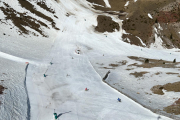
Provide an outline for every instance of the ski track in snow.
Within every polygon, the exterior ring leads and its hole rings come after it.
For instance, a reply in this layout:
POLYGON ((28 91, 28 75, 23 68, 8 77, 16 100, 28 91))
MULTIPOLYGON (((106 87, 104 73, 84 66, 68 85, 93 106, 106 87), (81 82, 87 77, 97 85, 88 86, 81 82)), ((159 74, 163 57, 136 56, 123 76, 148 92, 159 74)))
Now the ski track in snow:
POLYGON ((31 115, 30 110, 30 102, 27 88, 26 81, 27 71, 29 64, 29 62, 26 66, 25 71, 25 76, 24 85, 27 96, 27 107, 28 105, 27 110, 27 120, 30 120, 30 113, 31 115))

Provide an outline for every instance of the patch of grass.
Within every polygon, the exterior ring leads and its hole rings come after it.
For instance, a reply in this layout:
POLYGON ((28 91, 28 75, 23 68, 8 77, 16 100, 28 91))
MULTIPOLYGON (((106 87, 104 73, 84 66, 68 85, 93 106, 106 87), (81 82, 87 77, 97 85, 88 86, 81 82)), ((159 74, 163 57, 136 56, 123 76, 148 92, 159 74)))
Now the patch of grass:
POLYGON ((157 72, 157 73, 154 74, 157 75, 161 74, 161 72, 157 72))
MULTIPOLYGON (((143 48, 143 46, 139 39, 135 36, 131 34, 123 34, 122 37, 125 41, 123 41, 129 43, 126 39, 128 38, 130 40, 130 44, 137 45, 138 46, 142 46, 143 48)), ((128 27, 128 29, 129 29, 129 28, 128 27)))
POLYGON ((174 83, 168 83, 164 85, 157 85, 152 87, 151 90, 154 94, 164 95, 162 94, 164 94, 162 90, 163 89, 169 91, 180 92, 180 82, 176 82, 174 83))
POLYGON ((178 73, 168 72, 165 74, 180 74, 178 73))
POLYGON ((0 86, 0 94, 3 94, 3 92, 5 89, 1 84, 0 86))
POLYGON ((167 113, 176 114, 174 115, 179 115, 180 113, 180 99, 178 99, 178 100, 173 103, 173 104, 169 106, 164 108, 163 110, 167 112, 167 113))
POLYGON ((135 68, 128 68, 125 70, 129 70, 127 71, 132 70, 135 68))
POLYGON ((174 83, 169 83, 164 85, 164 89, 168 91, 180 92, 180 82, 176 82, 174 83))
POLYGON ((153 86, 151 89, 151 90, 154 94, 163 95, 164 95, 164 92, 162 91, 163 87, 162 85, 155 85, 157 86, 153 86))
POLYGON ((105 67, 101 67, 99 68, 110 69, 114 69, 116 68, 111 68, 105 67))
POLYGON ((116 64, 109 64, 109 66, 114 67, 118 67, 120 65, 116 64))
POLYGON ((144 72, 138 72, 130 73, 130 75, 134 75, 136 78, 141 77, 145 74, 150 72, 142 71, 144 72))

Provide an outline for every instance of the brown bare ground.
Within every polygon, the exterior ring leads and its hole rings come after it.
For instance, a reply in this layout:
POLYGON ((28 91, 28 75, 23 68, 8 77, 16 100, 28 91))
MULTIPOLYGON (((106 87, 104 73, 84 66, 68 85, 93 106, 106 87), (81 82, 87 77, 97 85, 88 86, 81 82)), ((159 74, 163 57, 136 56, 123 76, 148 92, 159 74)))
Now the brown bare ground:
MULTIPOLYGON (((33 29, 38 32, 43 36, 46 37, 46 35, 42 32, 44 31, 40 30, 40 25, 48 28, 48 26, 44 23, 31 17, 32 16, 26 16, 26 13, 20 13, 16 11, 7 4, 5 2, 4 5, 8 8, 0 7, 0 8, 6 16, 5 20, 6 19, 7 20, 12 20, 13 24, 17 27, 18 27, 20 31, 18 31, 22 34, 29 34, 29 31, 23 26, 27 26, 31 28, 32 29, 33 29), (19 16, 21 17, 18 17, 19 16)), ((34 33, 33 33, 34 35, 36 34, 34 33)))
POLYGON ((107 16, 99 15, 97 18, 98 24, 95 28, 96 31, 101 32, 107 32, 105 31, 109 32, 113 32, 116 30, 114 29, 119 30, 119 24, 112 20, 112 18, 107 16))
MULTIPOLYGON (((126 16, 130 19, 124 19, 123 24, 123 29, 125 29, 128 34, 129 32, 132 36, 136 36, 140 37, 143 42, 147 45, 151 43, 152 42, 150 38, 152 35, 152 27, 156 22, 156 18, 154 17, 157 12, 158 14, 158 9, 159 9, 168 4, 174 1, 170 0, 158 0, 160 1, 154 0, 149 1, 145 0, 138 0, 137 2, 129 4, 128 9, 127 7, 126 12, 130 15, 126 16), (153 17, 153 19, 149 18, 147 14, 150 13, 153 17)), ((136 37, 131 37, 131 39, 129 40, 133 41, 133 44, 137 45, 141 45, 137 39, 136 37)), ((130 36, 123 36, 124 39, 130 36)))
POLYGON ((156 85, 157 86, 153 86, 151 89, 151 91, 155 94, 163 95, 164 94, 162 90, 163 88, 163 86, 161 85, 156 85))
POLYGON ((168 91, 180 92, 180 82, 176 82, 174 83, 169 83, 164 85, 164 89, 168 91))
POLYGON ((167 48, 173 48, 173 46, 178 47, 176 48, 180 48, 180 44, 179 33, 178 34, 179 29, 179 25, 178 22, 179 24, 178 20, 177 22, 170 23, 168 24, 164 23, 160 23, 162 28, 166 28, 162 30, 161 31, 161 36, 164 36, 162 37, 161 37, 163 41, 166 45, 167 48), (176 24, 178 25, 175 25, 176 24))
POLYGON ((162 90, 163 89, 167 90, 168 91, 180 92, 180 82, 177 82, 173 83, 168 83, 164 85, 157 85, 152 87, 151 90, 154 94, 164 95, 162 94, 164 94, 162 90))
POLYGON ((135 68, 128 68, 125 70, 129 70, 127 71, 132 70, 135 68))
POLYGON ((4 87, 0 85, 0 94, 3 94, 3 92, 5 88, 4 87))
POLYGON ((172 113, 176 115, 179 115, 180 113, 180 99, 178 99, 178 100, 173 103, 173 104, 169 106, 164 108, 163 110, 167 112, 168 113, 172 113))
POLYGON ((35 14, 40 17, 50 22, 53 22, 53 19, 36 10, 34 6, 35 5, 32 5, 29 1, 23 0, 18 0, 21 6, 26 9, 30 11, 30 12, 35 14))
MULTIPOLYGON (((7 88, 4 88, 1 84, 0 87, 0 95, 4 93, 2 92, 7 88)), ((0 106, 2 104, 0 100, 0 106)))
POLYGON ((178 73, 168 72, 165 74, 180 74, 178 73))
POLYGON ((158 73, 154 73, 157 75, 161 74, 161 72, 156 72, 158 73))
POLYGON ((122 65, 126 65, 127 63, 127 61, 126 60, 123 60, 118 62, 119 63, 122 65))
MULTIPOLYGON (((169 48, 176 47, 180 48, 180 41, 178 32, 175 31, 175 27, 171 24, 172 23, 180 21, 180 10, 178 5, 172 6, 171 5, 172 9, 171 11, 161 11, 161 7, 162 8, 167 5, 176 1, 177 0, 153 0, 149 1, 145 0, 137 0, 139 1, 135 2, 132 0, 130 0, 128 7, 124 7, 124 6, 127 1, 128 0, 110 0, 109 3, 111 6, 111 8, 108 8, 94 5, 94 9, 103 11, 110 14, 117 15, 119 16, 119 18, 124 20, 123 23, 123 28, 127 33, 131 33, 128 35, 124 35, 122 36, 126 43, 126 39, 129 38, 131 42, 130 43, 138 46, 142 46, 141 41, 134 36, 138 36, 147 46, 154 42, 154 37, 152 30, 152 26, 156 23, 160 23, 161 25, 165 22, 165 26, 162 27, 166 27, 168 28, 162 30, 161 32, 163 36, 162 38, 164 46, 165 44, 166 48, 169 48), (153 19, 149 18, 147 14, 150 13, 153 17, 153 19), (169 37, 172 33, 173 37, 171 40, 169 37), (117 11, 118 13, 113 12, 113 11, 117 11), (128 13, 129 14, 124 14, 124 13, 128 13), (166 23, 169 23, 167 26, 166 23)), ((104 0, 88 0, 89 2, 93 2, 103 6, 105 5, 103 1, 104 0)))
MULTIPOLYGON (((171 2, 173 2, 173 0, 153 0, 149 1, 145 0, 139 0, 136 2, 133 1, 135 0, 113 0, 109 0, 109 4, 111 5, 111 8, 107 8, 99 6, 94 5, 94 9, 104 11, 126 11, 132 14, 133 12, 134 11, 138 9, 139 10, 145 12, 147 12, 155 10, 158 8, 159 8, 171 2), (125 5, 127 1, 129 1, 129 6, 125 8, 124 5, 125 5)), ((103 0, 86 0, 91 3, 95 3, 100 5, 105 6, 105 4, 103 0)))
POLYGON ((36 8, 29 2, 25 0, 18 0, 21 6, 26 9, 30 11, 30 12, 35 14, 40 17, 52 23, 52 27, 57 30, 58 30, 60 29, 56 27, 55 24, 54 20, 50 17, 45 15, 44 14, 40 12, 33 8, 36 8))
POLYGON ((109 64, 109 66, 114 67, 118 67, 120 65, 116 64, 109 64))
POLYGON ((123 34, 122 37, 124 39, 124 43, 125 42, 135 45, 139 46, 143 46, 139 39, 133 35, 131 34, 123 34), (127 39, 131 40, 130 41, 129 43, 127 39))
MULTIPOLYGON (((112 63, 108 65, 112 68, 106 67, 101 67, 99 68, 110 69, 115 69, 115 67, 126 65, 127 61, 125 60, 124 60, 117 62, 116 60, 116 64, 112 63)), ((105 65, 103 63, 99 64, 101 63, 95 63, 102 66, 103 65, 105 65)))
POLYGON ((54 10, 48 7, 44 1, 40 1, 42 2, 37 2, 37 5, 49 12, 53 13, 54 15, 55 11, 54 10))
MULTIPOLYGON (((6 16, 4 21, 4 19, 0 19, 0 22, 6 24, 7 20, 11 20, 15 26, 19 28, 20 35, 27 34, 31 33, 32 34, 35 36, 38 36, 35 33, 28 30, 23 26, 27 26, 41 34, 43 37, 47 37, 47 35, 45 35, 43 30, 39 27, 43 26, 47 28, 50 28, 46 25, 47 24, 30 16, 26 15, 26 13, 21 13, 16 11, 12 8, 7 3, 3 2, 3 4, 7 7, 0 7, 0 9, 4 14, 6 16)), ((47 20, 48 21, 52 22, 52 27, 57 30, 59 30, 56 26, 52 18, 49 17, 43 14, 38 11, 35 10, 33 5, 31 4, 27 1, 19 0, 20 4, 25 8, 31 12, 42 18, 47 20)))
POLYGON ((111 68, 105 67, 101 67, 99 68, 110 69, 114 69, 116 68, 111 68))
POLYGON ((134 75, 136 78, 141 77, 145 74, 150 72, 142 71, 144 72, 138 72, 130 73, 130 75, 134 75))
POLYGON ((93 3, 100 5, 105 6, 105 4, 103 0, 87 0, 88 2, 93 3))
POLYGON ((103 0, 87 0, 88 2, 93 3, 100 5, 105 6, 105 4, 103 0))
POLYGON ((130 33, 130 35, 129 36, 125 35, 121 36, 124 38, 122 39, 129 38, 131 40, 131 44, 138 45, 138 46, 142 46, 142 45, 139 39, 136 37, 134 36, 138 36, 146 45, 148 41, 148 39, 152 34, 152 25, 154 24, 154 20, 148 17, 147 14, 148 13, 142 13, 138 10, 134 12, 132 16, 131 15, 129 19, 125 19, 123 22, 123 26, 122 26, 124 30, 128 33, 130 33))
POLYGON ((176 12, 172 11, 174 12, 166 11, 160 11, 157 17, 158 22, 169 23, 177 22, 179 20, 179 16, 177 12, 180 12, 178 11, 176 12))
POLYGON ((138 64, 136 63, 128 65, 129 66, 133 66, 147 68, 159 67, 166 68, 180 68, 180 67, 175 66, 179 64, 180 64, 180 62, 173 63, 173 61, 160 60, 154 59, 149 59, 149 63, 145 63, 145 59, 147 58, 138 57, 134 56, 128 56, 129 59, 130 57, 130 59, 142 62, 142 64, 138 64), (165 62, 165 64, 162 63, 165 62))

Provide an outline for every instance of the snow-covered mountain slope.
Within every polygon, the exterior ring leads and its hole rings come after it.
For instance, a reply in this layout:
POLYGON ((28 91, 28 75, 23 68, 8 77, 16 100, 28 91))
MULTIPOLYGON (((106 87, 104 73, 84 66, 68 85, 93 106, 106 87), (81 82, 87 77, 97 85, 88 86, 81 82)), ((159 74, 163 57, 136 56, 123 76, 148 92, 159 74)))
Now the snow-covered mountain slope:
MULTIPOLYGON (((41 3, 30 0, 16 0, 10 1, 0 0, 1 37, 0 40, 1 44, 0 51, 0 57, 2 61, 0 64, 3 68, 1 72, 8 75, 0 84, 7 88, 1 96, 4 99, 0 99, 1 103, 0 119, 5 120, 49 120, 54 119, 54 109, 58 115, 58 119, 67 120, 140 120, 154 120, 159 119, 166 120, 170 120, 170 118, 154 113, 122 94, 112 87, 111 81, 110 86, 103 82, 102 79, 107 71, 97 68, 99 67, 96 63, 110 64, 114 60, 127 60, 130 64, 135 62, 127 57, 132 56, 157 59, 170 60, 175 58, 179 61, 178 49, 174 50, 162 50, 146 49, 123 42, 122 37, 123 30, 122 27, 122 22, 117 16, 94 10, 91 3, 83 0, 48 0, 41 3), (110 16, 102 18, 107 20, 108 28, 111 32, 98 32, 98 26, 102 26, 102 30, 106 29, 107 25, 101 25, 97 20, 98 15, 110 16), (114 29, 118 23, 120 27, 119 30, 114 29), (121 98, 121 102, 117 102, 117 98, 121 98), (27 66, 26 62, 30 64, 27 66), (84 91, 86 87, 88 90, 84 91), (116 25, 113 21, 117 23, 116 25)), ((129 79, 129 73, 127 72, 120 76, 122 80, 132 83, 132 75, 129 79)), ((107 80, 114 74, 113 79, 115 82, 119 76, 118 72, 121 67, 111 72, 107 80)), ((127 88, 131 87, 135 89, 140 86, 132 86, 124 84, 127 88)), ((135 95, 131 96, 131 92, 128 92, 130 97, 137 97, 135 95)), ((165 96, 168 101, 168 97, 165 96)))

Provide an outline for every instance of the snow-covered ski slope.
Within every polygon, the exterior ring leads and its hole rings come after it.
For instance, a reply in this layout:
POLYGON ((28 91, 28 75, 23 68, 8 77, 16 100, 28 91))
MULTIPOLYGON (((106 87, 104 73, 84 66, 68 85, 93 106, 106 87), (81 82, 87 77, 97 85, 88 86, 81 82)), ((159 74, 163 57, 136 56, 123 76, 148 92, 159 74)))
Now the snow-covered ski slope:
MULTIPOLYGON (((30 114, 24 114, 21 112, 15 115, 24 116, 20 119, 41 120, 53 120, 54 108, 58 116, 58 120, 157 120, 159 115, 158 115, 143 107, 104 83, 100 75, 95 70, 91 64, 91 61, 104 56, 111 58, 125 56, 132 56, 130 55, 145 57, 152 56, 155 58, 163 58, 167 60, 169 59, 167 55, 168 51, 145 49, 146 52, 141 53, 141 48, 137 46, 133 46, 124 42, 121 40, 122 30, 111 33, 99 33, 94 30, 94 28, 97 24, 96 19, 100 12, 96 12, 87 4, 90 4, 83 0, 60 0, 58 3, 53 0, 48 0, 46 3, 53 6, 58 17, 57 24, 60 29, 59 31, 52 30, 45 30, 49 34, 49 38, 35 37, 28 38, 28 34, 26 37, 19 36, 18 39, 13 37, 8 38, 4 38, 0 41, 6 46, 10 44, 11 48, 10 50, 5 47, 3 47, 1 51, 5 54, 0 54, 3 58, 12 60, 16 59, 15 62, 20 62, 24 63, 25 61, 29 62, 26 78, 26 82, 28 93, 28 97, 25 99, 29 99, 30 103, 27 102, 27 111, 30 110, 30 114), (12 40, 15 39, 14 45, 4 40, 12 40), (121 98, 122 102, 117 102, 117 98, 121 98), (90 90, 85 91, 86 86, 90 90), (66 16, 67 12, 71 16, 66 16), (80 54, 76 54, 79 49, 80 54), (18 44, 21 47, 17 48, 18 44), (54 63, 51 66, 50 62, 54 63), (45 78, 43 74, 47 75, 45 78), (19 55, 16 51, 20 52, 19 55), (26 45, 28 46, 26 50, 26 45)), ((7 114, 6 118, 13 120, 17 117, 12 114, 7 114)), ((171 52, 173 57, 178 58, 178 54, 173 52, 173 49, 171 52)), ((171 119, 161 115, 161 120, 169 120, 171 119)), ((112 19, 116 21, 121 25, 121 21, 116 18, 112 19)), ((11 36, 16 36, 16 33, 12 31, 11 36)), ((20 101, 25 98, 19 97, 20 101)), ((44 12, 41 8, 37 10, 44 12)), ((14 112, 9 110, 4 112, 14 112)), ((0 116, 3 120, 5 117, 0 116)), ((18 93, 12 93, 15 95, 18 93)), ((47 12, 46 14, 50 16, 47 12)))

